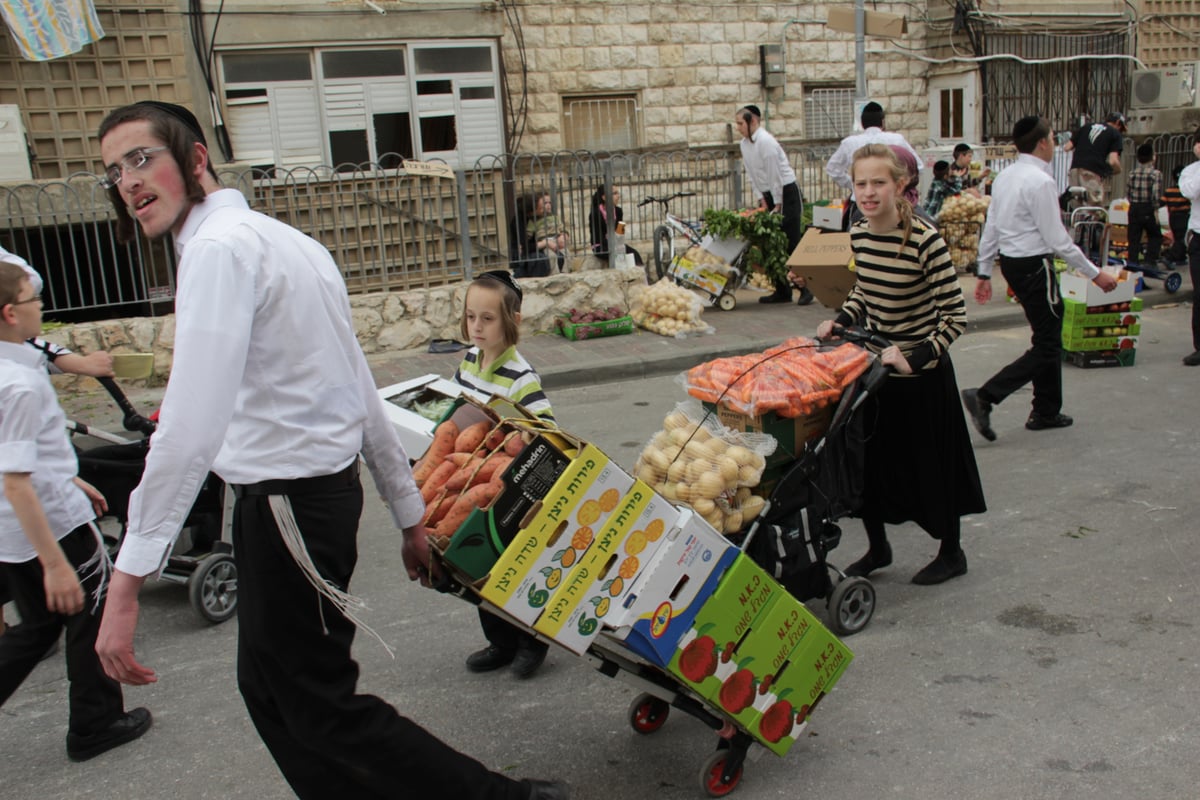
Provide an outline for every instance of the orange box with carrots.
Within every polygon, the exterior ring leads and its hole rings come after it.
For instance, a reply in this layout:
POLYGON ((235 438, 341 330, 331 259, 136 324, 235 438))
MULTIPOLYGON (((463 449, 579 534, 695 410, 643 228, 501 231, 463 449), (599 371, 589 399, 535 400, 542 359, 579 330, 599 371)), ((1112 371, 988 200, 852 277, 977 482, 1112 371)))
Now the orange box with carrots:
POLYGON ((617 607, 666 538, 666 532, 676 525, 681 512, 642 481, 635 481, 632 489, 626 494, 597 535, 596 540, 572 570, 547 605, 535 628, 576 654, 582 654, 597 635, 608 612, 617 607))
POLYGON ((615 464, 595 446, 586 444, 526 517, 518 534, 495 562, 480 591, 483 597, 523 623, 533 625, 567 573, 590 547, 598 530, 633 485, 634 479, 615 464))

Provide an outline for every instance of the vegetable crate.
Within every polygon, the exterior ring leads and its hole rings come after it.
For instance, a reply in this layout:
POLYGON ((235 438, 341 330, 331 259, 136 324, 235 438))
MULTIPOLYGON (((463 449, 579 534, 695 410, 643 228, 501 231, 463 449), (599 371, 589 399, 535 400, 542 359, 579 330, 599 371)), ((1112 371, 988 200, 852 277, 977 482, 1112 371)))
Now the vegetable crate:
POLYGON ((574 341, 620 335, 631 334, 634 328, 633 318, 628 315, 620 317, 616 319, 581 323, 572 323, 567 315, 561 315, 555 319, 555 325, 558 332, 567 339, 574 341))

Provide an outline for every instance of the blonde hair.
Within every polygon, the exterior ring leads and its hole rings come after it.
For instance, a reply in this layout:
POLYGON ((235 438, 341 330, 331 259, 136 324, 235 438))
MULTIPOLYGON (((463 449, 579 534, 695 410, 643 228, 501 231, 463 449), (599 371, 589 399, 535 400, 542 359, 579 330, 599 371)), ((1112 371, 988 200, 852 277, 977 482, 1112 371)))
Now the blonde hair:
MULTIPOLYGON (((860 148, 853 155, 853 161, 850 172, 853 181, 855 168, 860 161, 870 158, 879 158, 888 162, 890 174, 894 182, 899 186, 910 179, 907 167, 899 161, 895 153, 889 146, 872 142, 860 148)), ((910 240, 913 227, 913 205, 898 192, 896 199, 896 208, 902 224, 903 234, 902 248, 907 246, 910 240)))
POLYGON ((464 297, 464 305, 460 325, 460 332, 463 339, 469 342, 470 336, 468 328, 466 299, 472 289, 478 287, 492 290, 500 293, 500 318, 505 344, 508 348, 517 345, 519 340, 519 326, 518 315, 521 309, 521 298, 518 293, 499 279, 486 275, 482 275, 471 282, 464 297))

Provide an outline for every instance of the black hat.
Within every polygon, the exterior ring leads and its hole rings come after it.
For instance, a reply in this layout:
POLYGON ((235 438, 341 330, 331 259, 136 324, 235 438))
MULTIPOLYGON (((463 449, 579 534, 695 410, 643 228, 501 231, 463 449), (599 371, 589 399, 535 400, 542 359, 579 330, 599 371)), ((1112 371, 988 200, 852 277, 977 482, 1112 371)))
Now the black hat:
POLYGON ((879 103, 874 101, 870 101, 864 105, 862 111, 865 112, 883 112, 883 107, 879 103))
POLYGON ((487 277, 495 280, 514 291, 517 295, 518 299, 518 306, 523 299, 523 291, 517 283, 510 272, 505 270, 492 270, 481 273, 478 277, 481 278, 487 277))
POLYGON ((762 116, 761 111, 756 105, 749 104, 742 107, 748 111, 756 118, 761 119, 762 116))
POLYGON ((1123 132, 1126 130, 1127 120, 1123 114, 1119 112, 1112 112, 1105 119, 1106 123, 1112 123, 1123 132))
POLYGON ((148 100, 135 103, 134 105, 153 107, 174 117, 184 124, 197 138, 199 142, 207 147, 206 138, 198 120, 192 112, 183 106, 159 101, 148 100))

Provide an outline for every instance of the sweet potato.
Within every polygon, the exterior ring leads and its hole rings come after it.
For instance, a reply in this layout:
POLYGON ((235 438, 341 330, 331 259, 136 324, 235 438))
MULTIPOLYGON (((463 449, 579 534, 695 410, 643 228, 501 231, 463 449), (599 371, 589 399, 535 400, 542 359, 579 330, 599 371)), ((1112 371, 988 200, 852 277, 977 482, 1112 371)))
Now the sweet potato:
POLYGON ((467 518, 473 510, 487 505, 496 495, 496 484, 489 482, 489 483, 477 486, 463 493, 437 524, 440 533, 444 533, 448 535, 457 529, 467 518))
POLYGON ((499 478, 513 461, 513 457, 498 451, 486 459, 475 474, 470 479, 469 486, 473 487, 489 481, 494 477, 499 478))
POLYGON ((457 492, 467 487, 468 483, 473 477, 484 463, 484 458, 477 456, 468 456, 466 461, 456 469, 454 473, 450 475, 445 484, 445 488, 449 491, 457 492))
POLYGON ((521 453, 527 443, 522 433, 518 431, 515 431, 504 439, 504 452, 508 455, 514 457, 521 453))
POLYGON ((427 511, 422 523, 428 527, 434 527, 445 514, 453 504, 456 496, 442 489, 433 500, 427 504, 427 511))
POLYGON ((445 487, 445 483, 458 469, 452 461, 444 460, 431 474, 421 487, 422 497, 427 504, 445 487))
POLYGON ((445 456, 453 452, 456 440, 460 432, 456 423, 450 420, 445 420, 437 426, 434 432, 434 438, 425 455, 414 470, 414 477, 418 485, 422 484, 442 462, 445 456))
POLYGON ((502 447, 510 431, 501 425, 497 425, 490 430, 485 440, 484 447, 489 451, 494 451, 502 447))
POLYGON ((471 425, 461 431, 456 438, 454 445, 454 452, 463 453, 472 453, 482 444, 492 426, 487 422, 480 422, 471 425))

